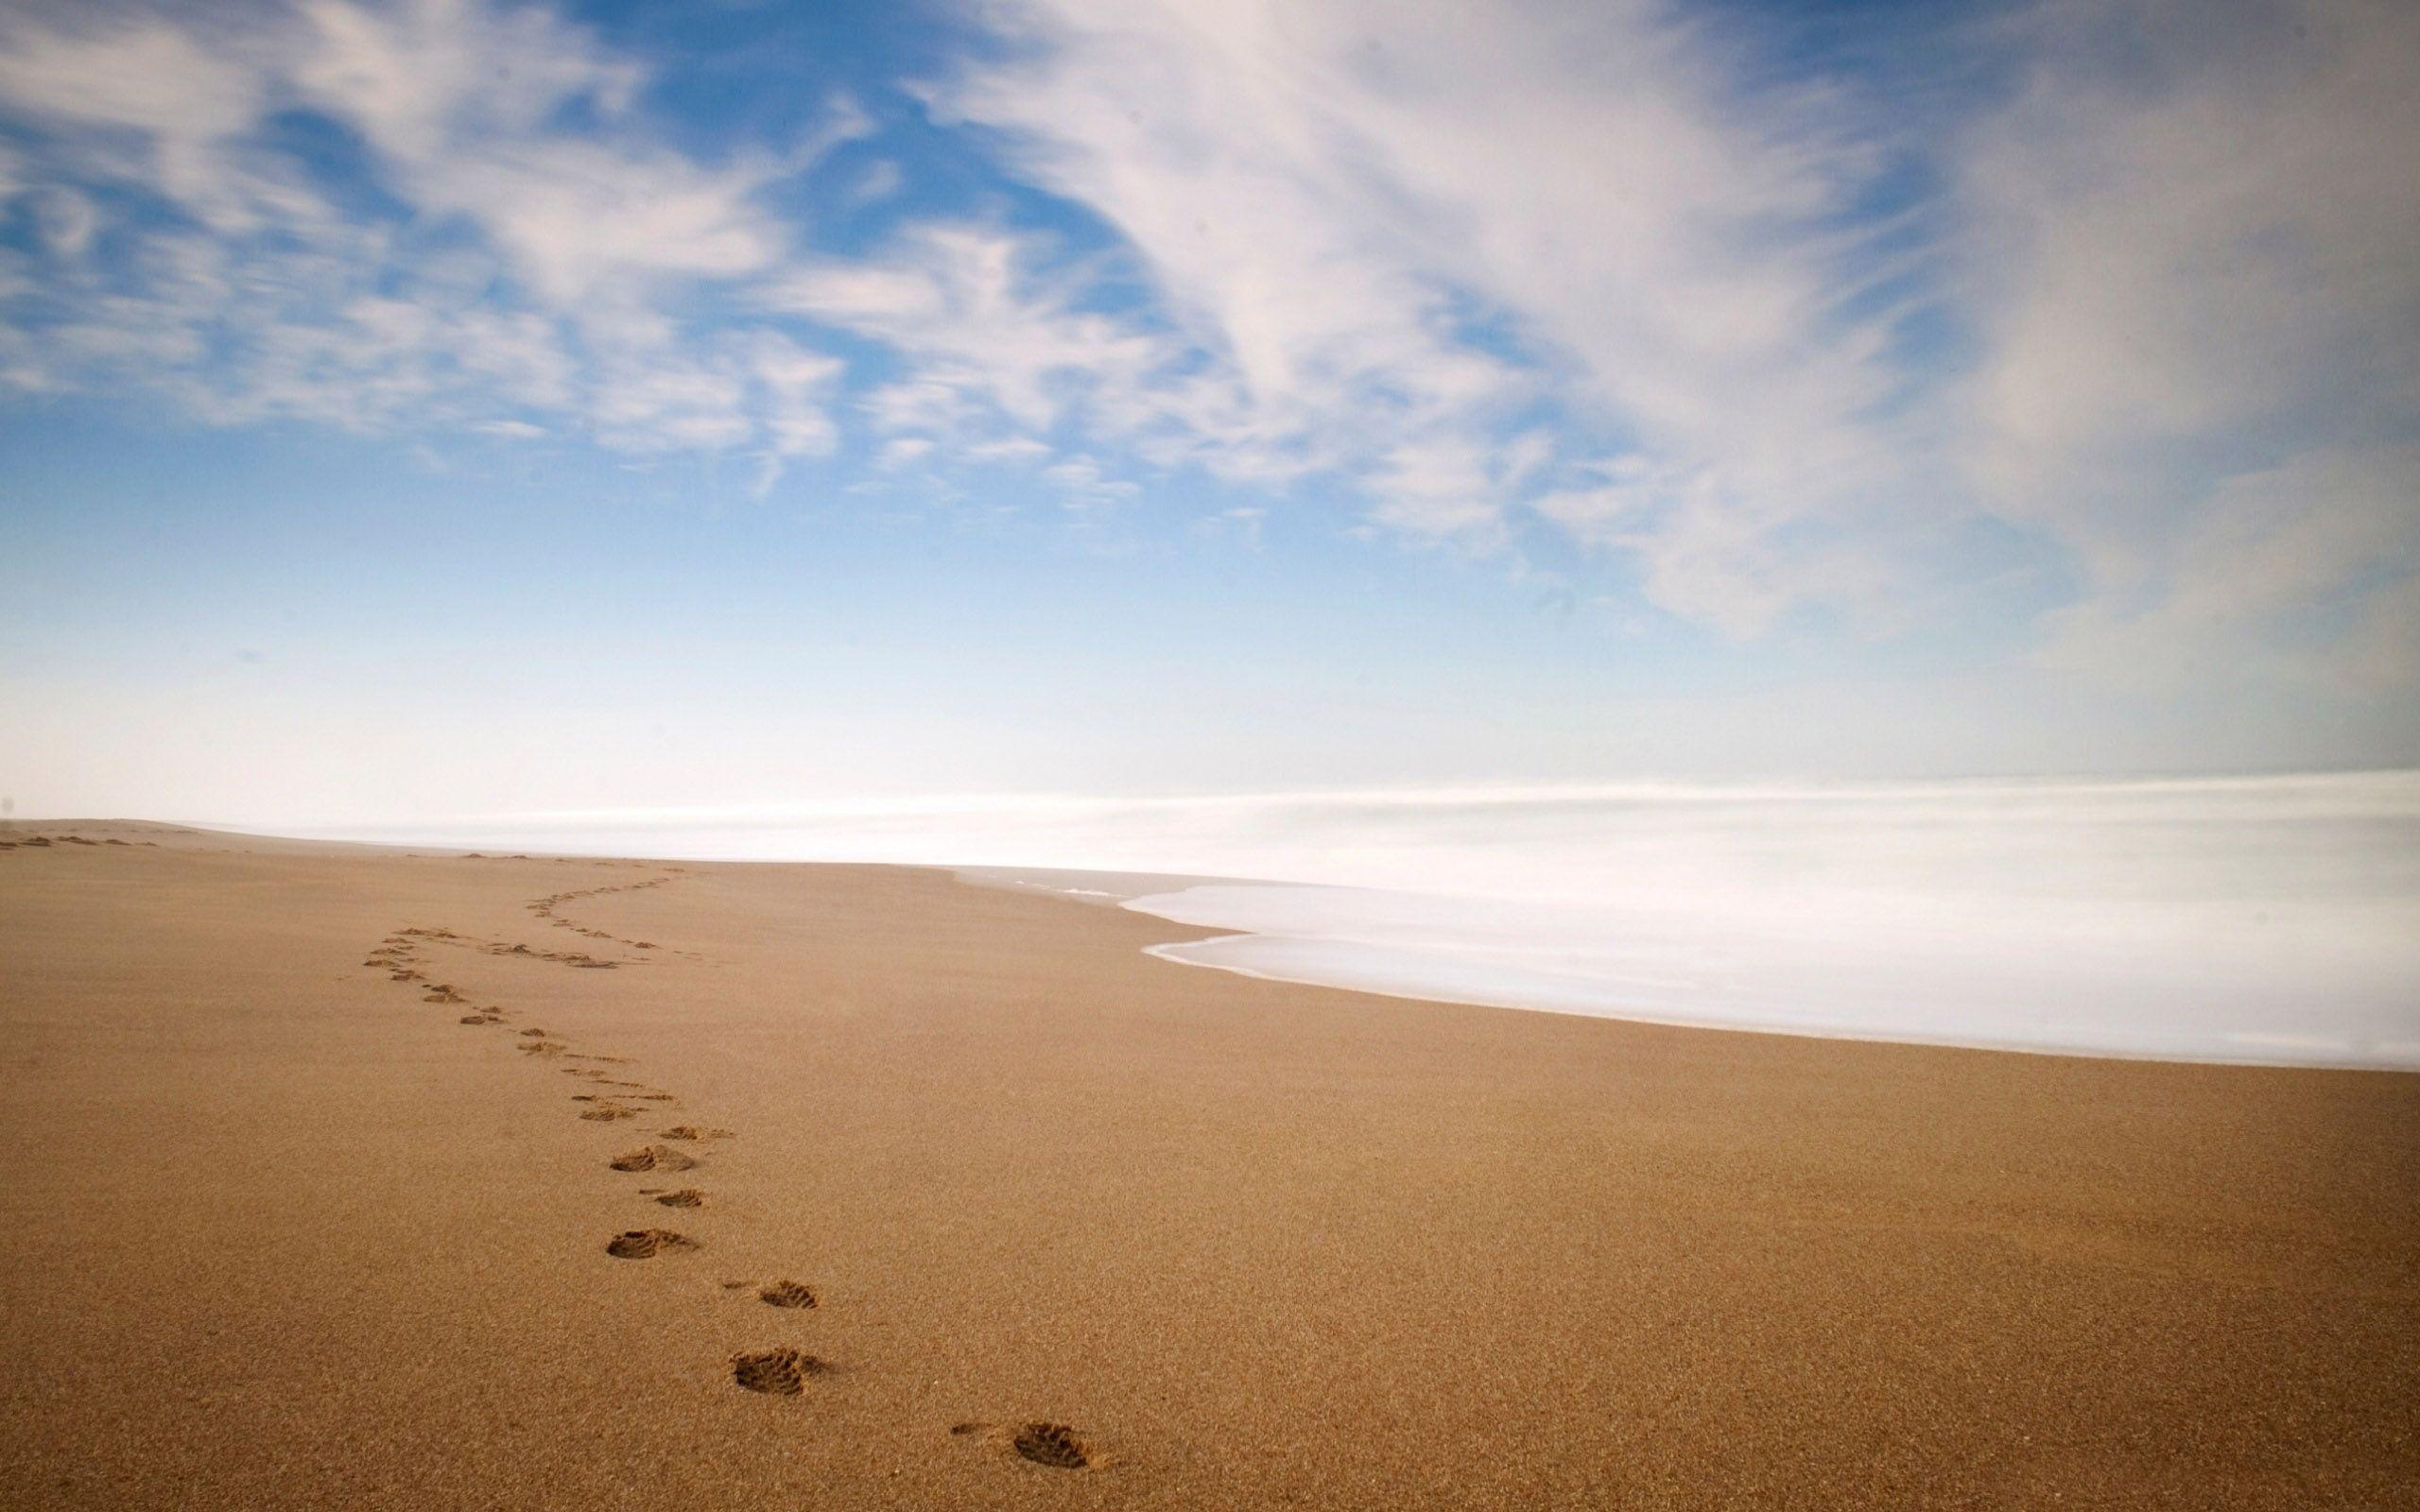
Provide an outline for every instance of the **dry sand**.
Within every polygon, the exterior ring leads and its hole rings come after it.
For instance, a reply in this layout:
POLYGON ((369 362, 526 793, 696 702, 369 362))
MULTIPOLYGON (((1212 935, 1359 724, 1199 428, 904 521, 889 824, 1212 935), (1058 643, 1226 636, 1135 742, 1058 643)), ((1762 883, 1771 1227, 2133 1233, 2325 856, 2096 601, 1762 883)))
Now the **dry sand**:
POLYGON ((271 843, 135 825, 17 824, 0 837, 0 1112, 9 1169, 0 1186, 0 1503, 9 1506, 516 1508, 2411 1507, 2420 1496, 2420 1076, 2093 1061, 1685 1030, 1365 997, 1171 966, 1139 954, 1174 925, 904 869, 466 859, 271 843), (614 1171, 614 1157, 660 1147, 695 1158, 687 1170, 614 1171), (760 1293, 788 1280, 817 1305, 769 1306, 760 1293))

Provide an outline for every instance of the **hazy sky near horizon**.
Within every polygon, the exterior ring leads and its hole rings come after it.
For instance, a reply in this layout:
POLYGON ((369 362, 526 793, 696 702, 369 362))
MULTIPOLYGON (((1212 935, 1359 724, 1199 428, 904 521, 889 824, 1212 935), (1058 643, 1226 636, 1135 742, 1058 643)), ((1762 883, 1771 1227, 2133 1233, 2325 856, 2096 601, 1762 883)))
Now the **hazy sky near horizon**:
POLYGON ((20 814, 113 813, 290 825, 929 792, 1151 792, 1687 777, 2240 770, 2420 765, 2420 9, 2392 0, 1442 5, 1061 0, 942 5, 0 0, 0 788, 20 814))

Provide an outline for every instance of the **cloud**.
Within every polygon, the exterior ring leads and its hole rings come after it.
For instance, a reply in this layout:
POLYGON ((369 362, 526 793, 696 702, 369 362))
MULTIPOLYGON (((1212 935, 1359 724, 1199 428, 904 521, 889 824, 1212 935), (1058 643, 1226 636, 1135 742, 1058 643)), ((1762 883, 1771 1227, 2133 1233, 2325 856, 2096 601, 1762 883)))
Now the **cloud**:
POLYGON ((541 301, 563 307, 587 299, 623 300, 653 278, 740 277, 770 266, 784 250, 785 232, 751 198, 787 166, 769 156, 707 168, 624 127, 643 76, 631 62, 606 56, 587 34, 535 9, 498 10, 471 0, 428 0, 375 10, 346 0, 312 0, 292 78, 305 99, 360 130, 403 196, 432 213, 462 215, 480 228, 541 301), (575 103, 591 108, 602 126, 596 135, 570 133, 554 124, 575 103))
POLYGON ((1745 639, 1808 607, 1876 634, 1904 633, 1959 597, 1961 534, 1994 514, 2075 555, 2084 599, 2049 626, 2061 660, 2100 627, 2110 665, 2151 654, 2147 626, 2229 623, 2275 637, 2297 616, 2366 626, 2399 623, 2413 477, 2401 462, 2420 408, 2420 166, 2419 12, 2362 0, 2096 6, 2047 0, 2000 25, 1943 28, 1933 67, 2015 81, 1945 120, 1850 78, 1788 69, 1737 32, 1658 4, 1530 8, 1007 0, 990 12, 1011 43, 929 91, 939 115, 992 132, 1019 171, 1116 228, 1191 359, 1143 369, 1114 387, 1133 431, 1164 438, 1143 455, 1280 485, 1325 472, 1359 490, 1374 522, 1418 538, 1500 543, 1527 519, 1633 562, 1650 601, 1745 639), (2266 532, 2260 593, 2218 591, 2252 499, 2324 523, 2266 532), (1543 404, 1557 416, 1549 441, 1527 421, 1543 404))
MULTIPOLYGON (((1892 386, 1870 325, 1839 315, 1856 247, 1831 222, 1870 170, 1866 157, 1808 102, 1752 98, 1706 40, 1645 5, 1523 11, 1494 8, 1245 4, 1217 8, 1044 0, 995 9, 1022 46, 934 90, 938 111, 1002 134, 1021 170, 1101 215, 1132 241, 1185 335, 1232 377, 1212 407, 1184 413, 1202 453, 1233 448, 1270 476, 1340 469, 1361 488, 1379 521, 1425 536, 1495 537, 1542 461, 1534 431, 1512 431, 1512 415, 1548 390, 1587 428, 1627 434, 1658 475, 1716 476, 1664 502, 1674 511, 1721 513, 1743 576, 1780 570, 1758 546, 1806 511, 1854 507, 1857 489, 1883 471, 1890 436, 1860 418, 1892 386)), ((1768 594, 1719 606, 1744 625, 1762 623, 1768 594)))
POLYGON ((28 197, 35 230, 45 250, 60 262, 70 265, 79 262, 91 248, 99 228, 99 214, 91 199, 74 189, 53 185, 36 191, 28 197))
POLYGON ((864 262, 815 261, 768 284, 760 297, 766 308, 811 319, 886 345, 907 364, 905 375, 871 388, 858 406, 874 429, 892 438, 883 454, 887 461, 927 457, 942 465, 1032 467, 1073 500, 1101 502, 1133 496, 1137 485, 1122 470, 1165 471, 1193 461, 1228 473, 1252 469, 1253 462, 1205 427, 1204 416, 1219 407, 1221 379, 1202 376, 1187 345, 1161 328, 1085 307, 1096 292, 1098 266, 1068 255, 1046 238, 970 222, 925 222, 906 229, 864 262), (1113 446, 1122 454, 1116 464, 1094 454, 1113 446))
POLYGON ((2210 7, 2146 1, 2118 9, 2050 4, 2031 14, 2021 36, 2031 66, 2012 105, 1981 125, 1959 169, 1973 229, 1971 301, 1985 356, 1960 398, 1960 458, 1996 511, 2042 524, 2073 550, 2089 581, 2088 600, 2055 622, 2060 662, 2149 677, 2207 677, 2253 662, 2327 660, 2335 624, 2352 634, 2407 613, 2420 566, 2420 11, 2358 0, 2210 7))
POLYGON ((1980 240, 2004 249, 1981 254, 1979 288, 1991 352, 1977 387, 1977 416, 2014 470, 2033 464, 2029 453, 2084 455, 2235 427, 2324 423, 2326 412, 2411 414, 2420 397, 2420 283, 2404 252, 2420 240, 2420 104, 2409 84, 2420 57, 2420 14, 2403 6, 2322 3, 2220 9, 2240 24, 2211 29, 2209 7, 2145 3, 2123 8, 2130 29, 2147 36, 2160 61, 2144 69, 2117 64, 2089 11, 2054 5, 2039 15, 2035 62, 2022 96, 1981 132, 1962 169, 1980 240))
POLYGON ((1077 306, 1080 284, 1038 267, 1038 248, 1011 234, 968 224, 919 224, 865 263, 822 262, 801 268, 769 287, 763 297, 768 307, 791 312, 884 342, 912 359, 914 377, 876 405, 885 427, 959 433, 994 420, 1032 433, 1048 431, 1078 410, 1106 424, 1119 418, 1104 396, 1135 387, 1148 387, 1182 356, 1172 344, 1077 306))
POLYGON ((2175 686, 2207 679, 2215 665, 2290 679, 2322 678, 2357 688, 2408 687, 2420 679, 2420 640, 2403 637, 2420 605, 2420 444, 2368 449, 2316 447, 2271 468, 2231 475, 2202 498, 2163 541, 2151 576, 2121 593, 2100 595, 2053 618, 2051 655, 2058 664, 2091 670, 2118 669, 2133 679, 2175 686), (2311 655, 2348 642, 2354 655, 2311 655))
POLYGON ((1247 549, 1256 553, 1263 549, 1263 526, 1269 512, 1266 507, 1255 506, 1237 506, 1205 517, 1196 522, 1194 531, 1197 535, 1215 538, 1231 538, 1238 541, 1247 549))
POLYGON ((907 467, 923 459, 934 452, 937 443, 925 437, 902 436, 893 438, 884 443, 880 455, 880 465, 891 469, 907 467))
POLYGON ((27 302, 10 311, 0 358, 20 387, 149 387, 220 423, 293 416, 357 429, 527 425, 537 413, 619 451, 752 450, 772 465, 834 444, 825 401, 838 366, 772 331, 735 334, 688 318, 701 289, 763 274, 786 257, 795 230, 759 206, 760 192, 831 141, 707 165, 663 145, 639 107, 647 72, 541 8, 429 0, 373 9, 346 0, 311 0, 171 19, 92 17, 72 29, 26 16, 8 26, 0 56, 0 112, 37 131, 20 171, 43 234, 27 302), (275 144, 277 115, 300 108, 354 132, 372 181, 404 207, 385 213, 275 144), (102 236, 93 187, 129 200, 102 236))
POLYGON ((1088 455, 1078 455, 1042 469, 1041 476, 1060 490, 1070 507, 1110 504, 1132 499, 1140 491, 1133 483, 1110 477, 1098 460, 1088 455))
POLYGON ((0 96, 13 112, 96 133, 78 144, 79 153, 120 173, 140 173, 170 196, 204 207, 222 206, 221 152, 227 143, 250 130, 268 101, 268 78, 249 49, 196 35, 167 21, 145 21, 78 32, 55 29, 26 20, 9 28, 7 48, 0 48, 0 96))
POLYGON ((905 172, 895 161, 885 159, 870 164, 859 176, 849 191, 849 198, 855 204, 863 205, 887 198, 898 193, 906 183, 905 172))

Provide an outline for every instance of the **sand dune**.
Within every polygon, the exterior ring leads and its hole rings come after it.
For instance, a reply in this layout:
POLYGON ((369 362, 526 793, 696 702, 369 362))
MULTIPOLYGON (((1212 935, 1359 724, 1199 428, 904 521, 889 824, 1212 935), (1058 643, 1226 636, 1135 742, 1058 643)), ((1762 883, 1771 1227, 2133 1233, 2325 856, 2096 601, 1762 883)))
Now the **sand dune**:
POLYGON ((0 1026, 11 1176, 0 1192, 0 1500, 12 1506, 686 1507, 2402 1506, 2420 1491, 2420 1076, 2053 1058, 1679 1029, 1366 997, 1182 969, 1140 953, 1187 932, 1158 920, 890 868, 689 865, 441 854, 267 841, 154 824, 0 826, 0 1026))

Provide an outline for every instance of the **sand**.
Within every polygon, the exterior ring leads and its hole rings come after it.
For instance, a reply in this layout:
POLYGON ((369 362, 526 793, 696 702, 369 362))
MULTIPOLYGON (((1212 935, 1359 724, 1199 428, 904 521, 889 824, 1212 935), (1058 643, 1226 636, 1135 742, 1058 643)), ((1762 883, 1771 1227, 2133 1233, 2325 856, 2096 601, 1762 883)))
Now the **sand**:
POLYGON ((0 1503, 9 1506, 748 1508, 2380 1507, 2420 1505, 2420 1076, 2057 1058, 1682 1029, 1386 999, 1250 980, 1145 957, 1177 925, 910 869, 479 859, 266 842, 147 825, 20 823, 0 831, 0 1503))

